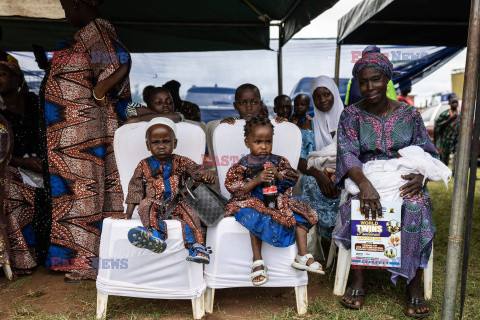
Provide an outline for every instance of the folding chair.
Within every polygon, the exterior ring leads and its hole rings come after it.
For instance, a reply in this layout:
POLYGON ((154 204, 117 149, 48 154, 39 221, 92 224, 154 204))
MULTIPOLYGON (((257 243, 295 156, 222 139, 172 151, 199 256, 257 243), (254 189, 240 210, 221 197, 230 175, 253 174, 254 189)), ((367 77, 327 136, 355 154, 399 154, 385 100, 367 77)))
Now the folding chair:
MULTIPOLYGON (((207 290, 205 296, 206 313, 212 313, 213 309, 215 289, 239 287, 253 287, 250 276, 252 259, 252 254, 249 231, 236 221, 234 217, 228 217, 223 219, 215 226, 208 228, 206 241, 213 251, 210 264, 205 266, 205 280, 207 284, 207 290)), ((307 313, 307 287, 308 279, 307 272, 297 270, 290 266, 297 254, 297 246, 293 245, 286 248, 277 248, 263 242, 262 247, 262 256, 268 268, 269 281, 260 287, 295 287, 298 314, 303 314, 307 313)), ((244 120, 238 120, 234 125, 226 124, 220 124, 215 130, 213 136, 213 149, 220 162, 217 166, 221 191, 224 196, 231 198, 224 185, 226 174, 229 168, 243 156, 249 153, 244 141, 244 120)), ((298 163, 301 149, 301 132, 294 124, 286 122, 278 124, 274 123, 275 127, 273 146, 273 153, 283 156, 288 159, 292 167, 296 168, 298 163)))
MULTIPOLYGON (((167 220, 168 231, 167 248, 163 253, 157 254, 144 249, 135 248, 128 240, 127 236, 129 229, 142 225, 136 210, 131 220, 123 220, 105 219, 103 223, 99 259, 99 271, 96 283, 97 289, 97 319, 106 317, 108 295, 113 295, 159 299, 191 299, 194 319, 200 319, 204 314, 203 296, 206 286, 203 276, 203 265, 185 261, 188 253, 184 246, 180 221, 167 220)), ((121 182, 125 198, 128 191, 128 184, 138 163, 143 159, 152 155, 146 148, 145 137, 145 130, 147 122, 123 125, 115 132, 114 143, 114 149, 121 182)), ((205 147, 205 134, 200 126, 187 123, 177 123, 177 130, 178 145, 174 153, 188 157, 197 163, 201 164, 205 147)))

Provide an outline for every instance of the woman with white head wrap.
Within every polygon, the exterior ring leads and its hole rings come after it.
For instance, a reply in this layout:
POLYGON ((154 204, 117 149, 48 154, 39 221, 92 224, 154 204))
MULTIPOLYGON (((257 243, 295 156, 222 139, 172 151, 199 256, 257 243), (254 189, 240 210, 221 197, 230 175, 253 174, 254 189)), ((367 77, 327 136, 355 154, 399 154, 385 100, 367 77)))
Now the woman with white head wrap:
POLYGON ((319 76, 313 80, 310 86, 310 93, 315 106, 314 110, 313 127, 315 138, 316 151, 318 151, 334 142, 333 137, 337 129, 340 116, 344 108, 342 100, 341 100, 338 88, 332 78, 325 76, 319 76), (330 94, 333 98, 333 105, 329 97, 330 94))
POLYGON ((302 181, 302 198, 307 201, 319 216, 318 228, 309 233, 308 250, 318 259, 322 259, 318 234, 331 241, 333 229, 335 225, 339 202, 338 193, 334 187, 332 180, 334 173, 336 148, 334 138, 343 106, 338 89, 333 80, 326 76, 319 76, 312 81, 310 91, 314 104, 314 117, 312 121, 312 130, 302 130, 302 149, 298 168, 304 175, 302 181))

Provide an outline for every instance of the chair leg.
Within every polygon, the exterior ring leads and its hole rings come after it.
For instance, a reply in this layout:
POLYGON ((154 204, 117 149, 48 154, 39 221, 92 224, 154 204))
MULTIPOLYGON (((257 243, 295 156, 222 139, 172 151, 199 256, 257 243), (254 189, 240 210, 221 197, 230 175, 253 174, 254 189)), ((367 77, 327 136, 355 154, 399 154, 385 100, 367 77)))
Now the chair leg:
POLYGON ((303 315, 307 313, 308 302, 307 285, 303 285, 301 286, 295 287, 296 300, 297 306, 297 312, 299 315, 303 315))
POLYGON ((102 292, 97 290, 97 314, 96 318, 99 319, 106 319, 107 306, 108 300, 108 295, 103 293, 102 292))
POLYGON ((336 247, 335 243, 332 238, 330 249, 329 248, 329 253, 327 261, 326 268, 330 268, 328 267, 332 266, 336 250, 335 251, 336 247))
POLYGON ((11 267, 9 263, 7 263, 3 265, 3 269, 7 278, 7 279, 12 280, 13 278, 13 271, 12 273, 11 267))
POLYGON ((424 296, 426 300, 430 300, 432 296, 433 280, 433 246, 432 249, 427 266, 427 267, 424 271, 424 296))
POLYGON ((190 300, 192 301, 193 318, 197 320, 202 318, 205 314, 204 295, 203 293, 202 295, 196 298, 190 300))
POLYGON ((339 247, 337 264, 335 280, 334 289, 334 294, 340 296, 344 294, 347 283, 348 278, 351 264, 351 251, 345 249, 341 244, 339 247))
POLYGON ((205 311, 206 313, 211 314, 213 313, 214 301, 215 289, 213 288, 208 288, 208 286, 204 294, 205 296, 205 311))

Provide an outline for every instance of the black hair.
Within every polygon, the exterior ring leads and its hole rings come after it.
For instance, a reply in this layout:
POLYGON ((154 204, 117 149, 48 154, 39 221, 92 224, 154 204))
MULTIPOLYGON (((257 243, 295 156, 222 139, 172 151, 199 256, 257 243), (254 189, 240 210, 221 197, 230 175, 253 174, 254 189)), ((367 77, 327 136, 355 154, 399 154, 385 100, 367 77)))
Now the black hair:
POLYGON ((275 107, 277 104, 278 103, 283 99, 289 99, 291 102, 291 98, 288 96, 284 94, 280 95, 279 94, 276 98, 275 96, 274 103, 275 107))
POLYGON ((306 94, 298 94, 294 99, 294 101, 301 98, 307 98, 309 103, 310 103, 310 97, 306 94))
POLYGON ((252 133, 254 127, 261 126, 266 126, 271 128, 273 133, 274 127, 269 118, 259 116, 255 116, 250 119, 251 120, 246 121, 246 123, 244 127, 244 136, 248 138, 248 135, 252 133))
POLYGON ((235 101, 238 101, 240 97, 240 93, 245 90, 250 90, 254 91, 261 97, 260 91, 259 91, 258 87, 254 85, 249 83, 246 83, 241 85, 236 89, 235 94, 235 101))
POLYGON ((154 94, 158 92, 166 92, 169 94, 170 94, 169 90, 163 87, 156 87, 152 85, 148 85, 150 86, 145 87, 142 93, 143 99, 147 106, 150 104, 150 101, 154 94))

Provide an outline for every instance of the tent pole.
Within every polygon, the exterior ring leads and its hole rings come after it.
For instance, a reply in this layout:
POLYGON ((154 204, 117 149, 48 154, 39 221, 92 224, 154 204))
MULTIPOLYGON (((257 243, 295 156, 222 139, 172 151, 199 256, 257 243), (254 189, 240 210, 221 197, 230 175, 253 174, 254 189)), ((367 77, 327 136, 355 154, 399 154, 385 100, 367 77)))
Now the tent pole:
POLYGON ((461 117, 458 148, 455 165, 456 173, 452 198, 452 207, 448 243, 443 303, 442 312, 442 320, 451 320, 455 319, 456 300, 457 292, 463 228, 468 181, 468 169, 473 126, 473 114, 478 83, 478 79, 480 44, 480 0, 472 0, 471 4, 466 64, 461 117))
POLYGON ((335 64, 335 72, 334 79, 337 86, 339 85, 339 77, 340 59, 341 47, 341 43, 337 43, 336 51, 335 64))
POLYGON ((466 212, 465 224, 464 245, 463 252, 462 273, 460 291, 460 314, 459 319, 462 319, 463 315, 467 282, 469 257, 471 237, 473 212, 474 206, 474 201, 476 182, 478 157, 480 132, 480 82, 477 88, 477 97, 476 101, 475 112, 473 140, 470 155, 470 169, 468 187, 467 203, 466 212))
POLYGON ((284 35, 284 28, 282 23, 279 27, 279 45, 277 55, 277 64, 278 84, 278 95, 284 94, 283 93, 283 70, 282 55, 282 51, 284 35))

